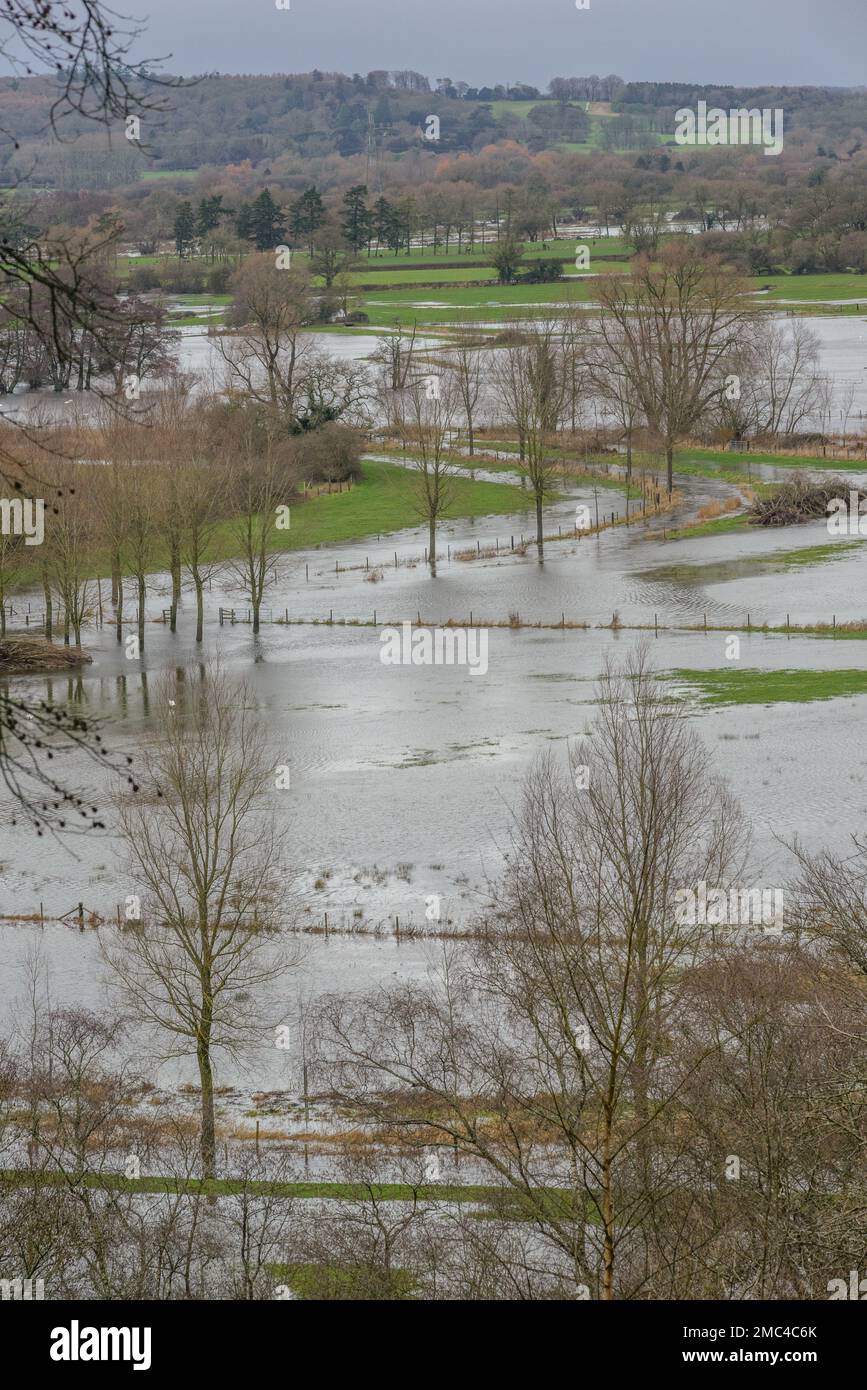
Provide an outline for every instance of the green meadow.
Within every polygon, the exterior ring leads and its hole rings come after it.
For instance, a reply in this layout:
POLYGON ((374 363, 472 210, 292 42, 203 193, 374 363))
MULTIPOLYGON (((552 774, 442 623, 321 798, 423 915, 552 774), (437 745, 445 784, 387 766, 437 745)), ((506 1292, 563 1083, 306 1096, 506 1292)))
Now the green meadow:
POLYGON ((847 668, 823 671, 807 669, 762 670, 754 668, 732 668, 709 670, 677 669, 670 673, 670 677, 684 684, 700 703, 707 705, 748 705, 782 703, 804 703, 867 693, 867 670, 847 668))
MULTIPOLYGON (((362 463, 362 478, 348 490, 308 496, 291 505, 290 528, 273 533, 269 548, 275 552, 307 548, 387 534, 423 524, 417 496, 417 479, 411 470, 400 465, 366 459, 362 463)), ((458 476, 450 482, 451 502, 442 519, 473 518, 514 513, 530 508, 527 496, 513 485, 458 476)), ((215 527, 209 551, 210 562, 225 562, 239 555, 236 524, 229 518, 215 527)), ((87 556, 86 567, 95 576, 110 574, 109 556, 104 550, 95 549, 87 556)), ((151 559, 151 573, 167 569, 170 560, 167 549, 157 546, 151 559)), ((21 571, 16 580, 23 587, 38 583, 40 573, 36 567, 21 571)))
POLYGON ((867 274, 845 273, 819 273, 800 275, 787 274, 755 277, 755 288, 769 288, 769 294, 761 297, 770 302, 781 300, 801 300, 809 302, 843 299, 859 303, 867 313, 867 274))

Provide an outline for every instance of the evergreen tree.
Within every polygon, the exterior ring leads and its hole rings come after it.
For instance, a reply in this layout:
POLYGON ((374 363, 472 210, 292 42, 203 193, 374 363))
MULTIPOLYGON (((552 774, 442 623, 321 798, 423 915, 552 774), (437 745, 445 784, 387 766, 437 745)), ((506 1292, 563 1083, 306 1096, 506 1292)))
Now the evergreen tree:
POLYGON ((242 240, 250 240, 252 237, 252 213, 250 203, 241 203, 235 215, 235 228, 237 237, 242 240))
POLYGON ((187 201, 180 204, 177 210, 174 223, 174 232, 176 248, 176 254, 180 257, 185 256, 194 243, 196 236, 196 217, 191 203, 187 201))
POLYGON ((325 220, 326 215, 323 201, 315 186, 310 186, 292 206, 290 213, 290 227, 294 237, 306 240, 311 253, 316 232, 325 220))
POLYGON ((344 212, 341 224, 341 228, 346 239, 353 251, 358 252, 369 240, 371 233, 371 215, 366 205, 368 190, 367 185, 356 185, 349 189, 343 199, 344 212))
POLYGON ((217 227, 223 214, 222 201, 222 195, 215 195, 210 198, 205 198, 200 201, 196 218, 196 227, 197 233, 201 238, 217 227))
POLYGON ((254 241, 257 249, 261 251, 272 249, 281 242, 285 235, 285 228, 281 211, 267 188, 252 203, 250 211, 250 225, 249 238, 254 241))
POLYGON ((396 252, 399 248, 401 240, 401 231, 400 220, 395 207, 383 196, 376 203, 373 210, 373 231, 380 246, 384 245, 396 252))

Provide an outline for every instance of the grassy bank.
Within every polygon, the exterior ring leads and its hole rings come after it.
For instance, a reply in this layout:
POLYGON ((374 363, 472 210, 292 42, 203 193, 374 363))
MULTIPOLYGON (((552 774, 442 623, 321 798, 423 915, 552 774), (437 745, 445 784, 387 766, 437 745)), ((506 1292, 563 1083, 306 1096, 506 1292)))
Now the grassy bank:
POLYGON ((711 463, 727 470, 749 468, 763 465, 789 470, 800 468, 839 471, 867 472, 867 458, 840 460, 832 456, 721 450, 698 448, 676 450, 675 457, 675 466, 678 471, 691 471, 689 465, 711 463))
MULTIPOLYGON (((814 303, 823 300, 851 300, 853 309, 867 311, 867 274, 822 272, 811 274, 785 274, 757 277, 754 282, 756 288, 768 289, 767 295, 762 295, 760 302, 798 301, 814 303)), ((797 307, 792 304, 788 306, 784 303, 780 307, 797 307)), ((831 306, 825 305, 826 310, 831 306)))
POLYGON ((691 526, 689 525, 666 532, 666 540, 671 541, 713 536, 724 534, 754 530, 744 513, 723 515, 691 526))
MULTIPOLYGON (((399 465, 364 459, 362 479, 348 490, 311 496, 291 506, 290 529, 273 533, 271 548, 275 552, 310 548, 386 534, 423 525, 417 502, 417 478, 412 471, 399 465)), ((526 495, 513 485, 460 477, 454 479, 451 504, 444 519, 450 520, 516 513, 531 509, 526 495)), ((222 562, 235 558, 239 552, 235 522, 228 518, 215 528, 206 563, 222 562)), ((94 547, 83 566, 93 577, 110 575, 109 555, 104 547, 94 547)), ((169 566, 169 551, 162 545, 155 546, 149 572, 164 572, 169 566)), ((31 566, 17 575, 17 589, 32 588, 41 582, 38 567, 31 566)))
MULTIPOLYGON (((311 498, 292 509, 290 530, 276 534, 275 548, 292 550, 358 539, 423 525, 417 502, 418 478, 412 471, 399 465, 365 459, 363 478, 351 491, 311 498)), ((472 518, 530 510, 531 501, 513 485, 456 477, 450 485, 452 500, 445 519, 472 518)), ((228 546, 221 558, 234 554, 231 523, 227 523, 215 541, 215 549, 222 550, 228 546)))
POLYGON ((802 669, 765 670, 733 667, 713 670, 678 669, 670 673, 671 678, 683 683, 705 705, 748 705, 782 703, 804 703, 867 693, 867 670, 847 668, 822 671, 802 669))

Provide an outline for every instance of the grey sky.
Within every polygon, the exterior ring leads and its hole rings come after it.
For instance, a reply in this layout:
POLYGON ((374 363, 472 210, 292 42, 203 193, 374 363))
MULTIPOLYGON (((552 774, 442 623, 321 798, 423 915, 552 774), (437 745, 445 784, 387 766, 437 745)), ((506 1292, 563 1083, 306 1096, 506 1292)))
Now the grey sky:
POLYGON ((139 56, 174 54, 170 69, 182 73, 298 72, 313 69, 367 72, 371 68, 406 68, 481 85, 525 81, 542 86, 553 76, 616 72, 628 79, 695 80, 708 82, 837 85, 864 84, 867 0, 606 0, 590 0, 590 9, 578 12, 574 0, 288 0, 291 9, 277 10, 278 0, 112 0, 116 10, 149 21, 139 56))

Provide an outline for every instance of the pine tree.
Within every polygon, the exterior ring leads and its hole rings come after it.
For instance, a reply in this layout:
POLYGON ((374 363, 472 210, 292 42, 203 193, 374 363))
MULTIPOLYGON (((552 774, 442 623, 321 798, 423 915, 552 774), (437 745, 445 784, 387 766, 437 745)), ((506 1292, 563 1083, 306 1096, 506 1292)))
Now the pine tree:
POLYGON ((371 233, 371 215, 366 205, 368 190, 367 185, 356 185, 349 189, 343 199, 344 211, 341 228, 346 239, 354 252, 358 252, 369 240, 371 233))
POLYGON ((373 210, 373 230, 379 244, 387 246, 393 251, 397 251, 400 245, 401 237, 401 227, 396 208, 383 196, 376 203, 373 210))
POLYGON ((307 239, 309 249, 312 255, 315 233, 325 220, 326 215, 323 201, 315 186, 310 186, 293 205, 290 212, 290 227, 294 237, 307 239))
POLYGON ((174 232, 176 248, 176 254, 180 257, 185 256, 194 243, 196 236, 196 218, 191 202, 183 202, 178 207, 174 223, 174 232))
POLYGON ((237 237, 241 240, 250 240, 252 237, 252 213, 250 203, 241 203, 235 215, 235 229, 237 237))
POLYGON ((285 227, 280 209, 267 188, 252 203, 250 211, 250 230, 248 234, 260 251, 272 249, 285 237, 285 227))
POLYGON ((223 214, 222 201, 222 195, 214 195, 213 197, 201 200, 198 207, 196 219, 197 225, 196 229, 199 236, 205 236, 217 227, 223 214))

